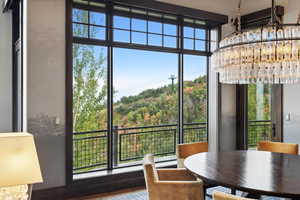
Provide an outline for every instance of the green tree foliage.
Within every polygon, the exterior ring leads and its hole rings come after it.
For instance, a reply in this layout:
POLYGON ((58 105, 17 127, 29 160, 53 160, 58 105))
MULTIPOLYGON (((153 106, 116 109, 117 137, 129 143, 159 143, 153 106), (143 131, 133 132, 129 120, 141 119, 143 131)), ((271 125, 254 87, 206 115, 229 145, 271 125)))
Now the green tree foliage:
POLYGON ((270 120, 271 118, 271 86, 266 84, 264 85, 260 85, 260 86, 262 90, 259 93, 258 85, 254 84, 249 84, 248 87, 248 119, 251 120, 270 120), (263 115, 259 117, 258 112, 262 112, 264 114, 263 115), (261 102, 258 102, 258 97, 261 98, 261 102))
MULTIPOLYGON (((106 59, 101 49, 101 47, 89 45, 73 44, 73 124, 75 132, 91 130, 98 130, 106 127, 106 95, 107 91, 106 80, 106 70, 105 63, 106 59)), ((88 16, 87 12, 77 11, 73 11, 73 17, 78 21, 87 21, 88 16)), ((73 31, 76 36, 86 35, 88 30, 79 26, 74 26, 73 31)))

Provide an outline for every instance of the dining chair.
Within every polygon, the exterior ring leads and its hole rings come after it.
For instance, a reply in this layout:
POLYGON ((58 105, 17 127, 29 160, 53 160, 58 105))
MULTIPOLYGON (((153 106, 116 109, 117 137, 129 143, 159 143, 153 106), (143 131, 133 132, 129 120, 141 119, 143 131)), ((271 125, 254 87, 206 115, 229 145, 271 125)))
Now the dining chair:
POLYGON ((177 158, 177 167, 180 168, 184 168, 184 159, 185 159, 190 156, 195 154, 204 152, 208 152, 208 143, 206 142, 196 142, 194 143, 178 144, 177 147, 177 152, 176 150, 177 158))
MULTIPOLYGON (((208 152, 208 143, 206 142, 197 142, 193 143, 179 144, 178 143, 176 151, 177 157, 177 167, 180 168, 185 168, 184 165, 184 160, 188 157, 195 154, 199 153, 208 152)), ((204 192, 205 196, 213 197, 211 195, 207 195, 207 188, 217 187, 216 186, 218 185, 208 183, 204 183, 204 192)), ((233 193, 236 191, 232 191, 233 193)))
POLYGON ((198 180, 193 176, 188 173, 186 169, 180 169, 176 168, 170 169, 156 169, 153 156, 149 154, 144 157, 143 169, 144 167, 144 173, 148 195, 149 200, 204 200, 203 191, 203 184, 201 180, 198 180))
POLYGON ((267 151, 271 152, 282 153, 289 154, 298 155, 298 144, 284 143, 279 142, 261 141, 262 142, 258 142, 257 150, 262 151, 267 151))
POLYGON ((225 193, 217 191, 213 192, 213 200, 252 200, 252 199, 241 197, 225 193))

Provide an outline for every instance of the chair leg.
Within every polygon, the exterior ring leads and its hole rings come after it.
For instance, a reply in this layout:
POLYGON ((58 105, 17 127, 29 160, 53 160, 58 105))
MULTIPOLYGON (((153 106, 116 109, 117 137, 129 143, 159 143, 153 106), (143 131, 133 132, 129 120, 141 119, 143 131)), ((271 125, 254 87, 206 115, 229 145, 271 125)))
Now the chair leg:
POLYGON ((231 193, 232 195, 236 195, 236 189, 231 189, 231 193))
POLYGON ((204 199, 207 197, 212 198, 212 195, 208 194, 207 192, 207 188, 205 186, 203 190, 204 190, 204 199))

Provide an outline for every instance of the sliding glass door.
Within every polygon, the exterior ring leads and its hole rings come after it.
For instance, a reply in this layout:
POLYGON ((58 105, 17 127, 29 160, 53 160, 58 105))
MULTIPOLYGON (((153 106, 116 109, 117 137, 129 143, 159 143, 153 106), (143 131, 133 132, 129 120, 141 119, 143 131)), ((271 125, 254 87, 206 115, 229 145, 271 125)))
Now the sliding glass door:
POLYGON ((256 148, 258 141, 268 140, 272 140, 273 135, 272 110, 272 86, 267 84, 249 84, 248 87, 248 103, 247 107, 248 113, 248 121, 247 125, 248 125, 247 129, 248 135, 248 148, 256 148))
POLYGON ((237 149, 254 149, 257 147, 257 143, 261 141, 282 141, 282 85, 256 84, 250 84, 248 85, 237 85, 237 149))

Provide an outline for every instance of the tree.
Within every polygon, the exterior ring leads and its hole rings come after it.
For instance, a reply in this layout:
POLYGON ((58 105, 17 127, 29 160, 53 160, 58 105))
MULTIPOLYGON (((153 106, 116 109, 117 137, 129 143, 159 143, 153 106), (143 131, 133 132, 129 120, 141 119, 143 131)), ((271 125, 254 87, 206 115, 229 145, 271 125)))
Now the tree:
MULTIPOLYGON (((74 131, 100 130, 106 127, 106 102, 107 90, 105 59, 106 59, 103 54, 102 47, 97 46, 77 44, 73 44, 73 121, 74 131)), ((77 21, 86 21, 88 17, 87 11, 75 10, 73 13, 73 18, 77 21)), ((87 27, 78 26, 74 25, 73 32, 75 36, 83 36, 87 35, 88 29, 87 27)))

